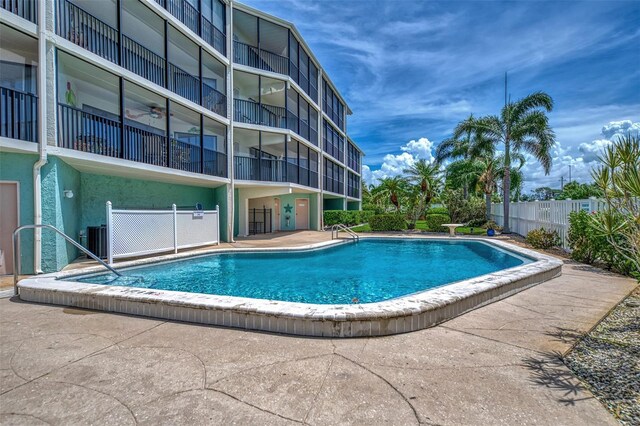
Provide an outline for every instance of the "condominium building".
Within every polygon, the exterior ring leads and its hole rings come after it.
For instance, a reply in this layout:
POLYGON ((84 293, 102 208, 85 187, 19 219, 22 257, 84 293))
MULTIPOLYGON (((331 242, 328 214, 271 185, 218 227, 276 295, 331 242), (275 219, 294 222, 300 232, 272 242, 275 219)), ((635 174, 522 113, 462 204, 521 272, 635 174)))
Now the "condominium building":
MULTIPOLYGON (((230 0, 0 0, 0 200, 2 208, 0 239, 7 269, 11 266, 11 232, 19 225, 38 223, 51 224, 76 239, 86 234, 87 228, 105 224, 105 203, 110 200, 115 208, 158 209, 176 205, 178 209, 220 209, 220 239, 231 242, 235 236, 301 229, 322 230, 322 210, 361 209, 361 149, 347 135, 347 119, 351 110, 293 24, 230 0)), ((21 256, 24 272, 59 270, 74 259, 78 252, 59 238, 35 232, 34 240, 25 232, 21 256)))

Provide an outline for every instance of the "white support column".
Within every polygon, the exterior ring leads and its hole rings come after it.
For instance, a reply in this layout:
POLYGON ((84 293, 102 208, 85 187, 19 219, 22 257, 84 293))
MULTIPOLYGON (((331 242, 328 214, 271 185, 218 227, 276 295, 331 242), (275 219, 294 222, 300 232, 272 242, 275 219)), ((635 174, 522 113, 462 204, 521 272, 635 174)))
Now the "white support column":
POLYGON ((107 237, 107 248, 108 264, 113 264, 113 232, 112 209, 112 204, 110 201, 106 201, 106 215, 107 237))
POLYGON ((219 205, 216 205, 216 241, 217 241, 216 245, 219 245, 220 243, 220 212, 219 205))
POLYGON ((178 253, 178 243, 177 222, 177 208, 176 204, 172 204, 173 218, 173 235, 174 253, 178 253))

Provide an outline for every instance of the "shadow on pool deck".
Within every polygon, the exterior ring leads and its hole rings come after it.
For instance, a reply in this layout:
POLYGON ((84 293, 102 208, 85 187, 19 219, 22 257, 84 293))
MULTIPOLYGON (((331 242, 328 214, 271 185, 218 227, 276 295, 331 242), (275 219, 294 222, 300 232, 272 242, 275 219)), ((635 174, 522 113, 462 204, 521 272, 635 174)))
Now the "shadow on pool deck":
POLYGON ((613 424, 617 423, 558 359, 561 355, 637 285, 632 279, 581 269, 581 265, 565 264, 563 275, 493 304, 477 309, 436 327, 411 333, 384 337, 335 340, 289 336, 198 325, 21 302, 14 299, 0 299, 0 423, 67 423, 170 424, 195 423, 287 424, 292 423, 325 424, 346 423, 389 424, 613 424))

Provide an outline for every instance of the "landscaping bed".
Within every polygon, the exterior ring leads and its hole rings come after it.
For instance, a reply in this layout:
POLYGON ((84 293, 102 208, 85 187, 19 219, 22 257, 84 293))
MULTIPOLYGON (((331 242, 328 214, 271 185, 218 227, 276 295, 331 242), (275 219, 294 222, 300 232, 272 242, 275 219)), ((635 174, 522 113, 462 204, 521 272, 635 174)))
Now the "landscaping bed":
POLYGON ((640 425, 640 289, 636 289, 633 294, 620 304, 595 328, 581 339, 571 352, 564 359, 565 363, 586 385, 598 400, 602 402, 623 425, 640 425))

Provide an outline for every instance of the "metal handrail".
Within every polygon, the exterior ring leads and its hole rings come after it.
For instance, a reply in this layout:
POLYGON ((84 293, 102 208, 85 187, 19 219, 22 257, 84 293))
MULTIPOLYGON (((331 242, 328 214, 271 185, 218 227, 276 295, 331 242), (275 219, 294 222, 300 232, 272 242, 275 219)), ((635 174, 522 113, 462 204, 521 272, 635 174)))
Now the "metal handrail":
POLYGON ((14 294, 18 296, 18 288, 17 286, 19 274, 21 268, 20 255, 17 244, 19 240, 18 236, 21 231, 25 229, 47 228, 54 231, 61 236, 68 242, 98 262, 112 272, 118 276, 122 276, 122 274, 117 271, 101 259, 74 240, 52 225, 44 224, 34 224, 30 225, 25 225, 18 228, 13 232, 13 265, 14 269, 13 273, 14 277, 14 294))
POLYGON ((336 224, 331 227, 331 235, 332 239, 338 239, 338 232, 343 231, 350 235, 355 241, 359 241, 360 238, 359 235, 345 225, 341 223, 340 224, 336 224), (335 233, 335 238, 334 237, 334 231, 335 233))

